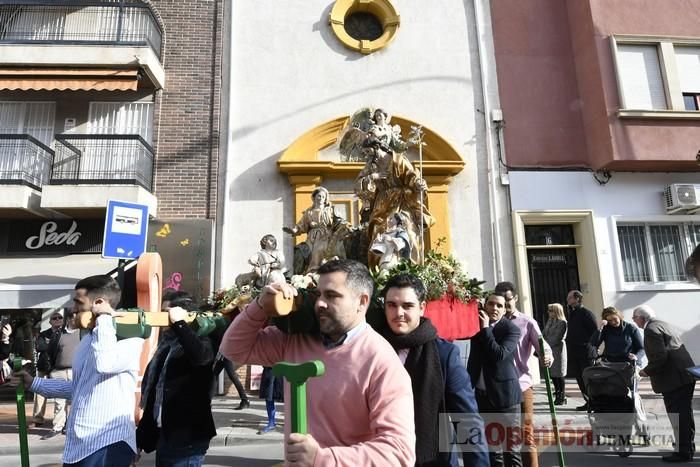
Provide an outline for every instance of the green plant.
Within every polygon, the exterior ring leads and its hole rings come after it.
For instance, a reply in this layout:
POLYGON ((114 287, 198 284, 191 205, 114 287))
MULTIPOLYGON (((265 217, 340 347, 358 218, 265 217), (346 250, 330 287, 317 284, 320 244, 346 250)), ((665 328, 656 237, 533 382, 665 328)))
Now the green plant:
POLYGON ((428 251, 425 256, 424 264, 415 264, 405 260, 386 272, 373 271, 372 274, 375 281, 375 290, 381 291, 388 278, 397 274, 406 273, 419 277, 425 285, 428 300, 438 300, 448 293, 464 303, 472 299, 482 297, 484 293, 482 286, 485 282, 475 278, 469 278, 456 258, 450 254, 446 255, 435 251, 428 251))

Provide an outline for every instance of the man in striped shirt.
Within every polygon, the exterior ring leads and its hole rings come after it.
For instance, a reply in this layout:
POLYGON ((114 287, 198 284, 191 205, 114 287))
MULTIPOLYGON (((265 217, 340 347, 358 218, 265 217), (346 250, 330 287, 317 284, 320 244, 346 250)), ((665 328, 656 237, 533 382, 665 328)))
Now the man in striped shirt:
POLYGON ((105 465, 107 459, 115 467, 129 467, 136 454, 134 411, 136 385, 143 339, 133 338, 117 341, 113 318, 122 315, 114 311, 120 301, 121 291, 115 280, 108 275, 90 276, 78 282, 75 287, 73 312, 92 312, 96 317, 95 326, 80 342, 73 361, 73 381, 33 378, 28 373, 22 372, 25 383, 31 390, 48 398, 58 397, 73 400, 66 428, 66 439, 63 458, 64 467, 92 467, 105 465))

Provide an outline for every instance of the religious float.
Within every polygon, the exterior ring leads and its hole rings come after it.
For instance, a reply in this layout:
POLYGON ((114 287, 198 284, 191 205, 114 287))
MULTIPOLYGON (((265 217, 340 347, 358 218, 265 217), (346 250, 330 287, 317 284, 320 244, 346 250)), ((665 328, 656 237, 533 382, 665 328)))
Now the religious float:
POLYGON ((210 298, 212 309, 227 311, 240 309, 257 295, 262 287, 272 282, 288 281, 300 291, 294 304, 295 312, 274 320, 275 325, 289 333, 314 332, 318 326, 313 310, 316 297, 317 270, 322 263, 333 258, 348 258, 358 260, 369 267, 375 282, 375 293, 367 315, 368 322, 379 331, 386 323, 379 293, 388 277, 400 273, 411 273, 422 279, 428 292, 428 302, 425 314, 434 323, 440 336, 449 340, 471 338, 478 330, 478 299, 483 295, 482 281, 467 276, 460 263, 444 247, 445 239, 436 239, 432 248, 425 243, 428 232, 438 223, 426 204, 429 187, 424 175, 423 153, 426 143, 423 128, 414 124, 405 138, 400 125, 391 125, 389 115, 382 109, 362 108, 344 122, 334 143, 345 161, 358 163, 361 167, 353 183, 354 196, 359 202, 358 222, 354 226, 337 212, 328 189, 323 186, 313 186, 310 190, 311 205, 303 210, 297 206, 298 222, 281 230, 294 237, 305 235, 305 239, 295 245, 293 259, 289 268, 274 236, 268 233, 260 241, 260 250, 247 260, 252 270, 238 275, 233 286, 216 291, 210 298))

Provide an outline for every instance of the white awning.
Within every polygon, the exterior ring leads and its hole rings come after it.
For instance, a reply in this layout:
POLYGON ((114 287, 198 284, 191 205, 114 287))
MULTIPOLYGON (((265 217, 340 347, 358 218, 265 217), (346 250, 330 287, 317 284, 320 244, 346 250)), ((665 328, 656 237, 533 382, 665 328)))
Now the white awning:
POLYGON ((75 284, 81 279, 89 276, 108 273, 117 267, 117 260, 111 259, 103 259, 100 255, 92 254, 75 254, 65 256, 0 258, 0 309, 43 308, 56 308, 65 306, 70 304, 75 284))

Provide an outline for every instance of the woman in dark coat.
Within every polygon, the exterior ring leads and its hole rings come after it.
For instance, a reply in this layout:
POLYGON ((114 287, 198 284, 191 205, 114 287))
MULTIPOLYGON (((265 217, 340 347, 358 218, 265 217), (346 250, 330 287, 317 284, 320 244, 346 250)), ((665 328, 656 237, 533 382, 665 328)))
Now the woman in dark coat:
POLYGON ((606 307, 602 313, 602 320, 599 328, 592 337, 590 342, 597 350, 603 342, 605 347, 601 357, 606 360, 612 362, 632 362, 639 365, 644 357, 644 347, 641 334, 635 324, 624 321, 622 313, 614 307, 606 307))
POLYGON ((543 332, 543 338, 548 343, 552 350, 553 356, 553 363, 549 370, 555 389, 555 405, 565 405, 567 401, 565 391, 565 378, 567 371, 567 358, 566 337, 568 329, 568 324, 564 314, 562 305, 558 303, 548 304, 548 313, 549 317, 545 325, 543 332))

